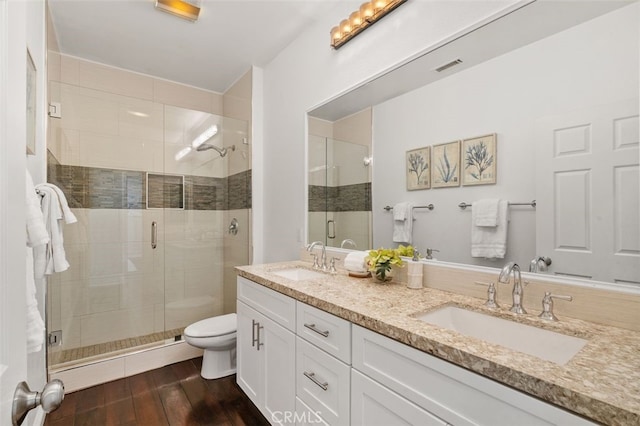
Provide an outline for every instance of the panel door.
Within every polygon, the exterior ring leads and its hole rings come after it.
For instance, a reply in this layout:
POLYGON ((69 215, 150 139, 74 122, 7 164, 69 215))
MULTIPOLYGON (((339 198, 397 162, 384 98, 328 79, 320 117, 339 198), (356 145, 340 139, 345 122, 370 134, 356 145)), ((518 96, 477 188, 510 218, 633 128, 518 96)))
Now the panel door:
POLYGON ((262 352, 257 350, 255 343, 255 328, 254 321, 259 322, 263 316, 242 302, 238 301, 237 306, 237 373, 236 380, 239 386, 259 409, 263 404, 264 392, 262 392, 263 382, 263 371, 264 367, 263 362, 262 352))
POLYGON ((536 124, 537 145, 536 172, 536 189, 537 209, 536 230, 538 255, 551 257, 553 262, 549 270, 558 275, 574 276, 601 281, 640 284, 640 199, 638 98, 627 101, 593 107, 539 120, 536 124))

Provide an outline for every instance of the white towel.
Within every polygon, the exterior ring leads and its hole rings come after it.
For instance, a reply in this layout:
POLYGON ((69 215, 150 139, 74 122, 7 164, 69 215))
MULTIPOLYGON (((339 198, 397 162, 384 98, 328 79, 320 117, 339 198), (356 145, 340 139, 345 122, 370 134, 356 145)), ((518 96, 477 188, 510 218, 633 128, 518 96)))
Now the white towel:
POLYGON ((27 353, 34 353, 40 351, 44 342, 45 336, 45 325, 39 310, 36 295, 36 289, 34 277, 34 266, 33 249, 26 246, 26 301, 27 327, 26 331, 27 349, 27 353))
POLYGON ((67 270, 70 266, 66 259, 63 243, 63 220, 68 221, 72 223, 77 220, 73 214, 69 209, 65 198, 60 199, 57 191, 53 185, 49 184, 41 184, 36 187, 40 192, 42 197, 41 204, 43 215, 50 240, 45 249, 40 246, 34 250, 35 262, 35 274, 36 278, 41 278, 46 275, 67 270), (69 215, 65 218, 65 211, 69 215))
POLYGON ((359 273, 363 273, 367 271, 367 267, 365 259, 368 255, 368 252, 362 251, 353 251, 346 256, 344 260, 344 267, 349 271, 359 273))
POLYGON ((498 211, 499 199, 482 199, 472 203, 472 220, 475 226, 484 227, 493 227, 497 226, 498 211))
POLYGON ((394 223, 393 228, 393 242, 412 244, 413 208, 413 204, 411 203, 405 202, 396 204, 393 208, 394 223))
POLYGON ((64 220, 66 224, 76 223, 77 219, 69 207, 67 200, 64 194, 60 188, 52 184, 48 183, 39 184, 38 187, 45 186, 54 190, 58 198, 59 203, 62 210, 64 220))
POLYGON ((27 328, 26 333, 28 354, 40 351, 44 342, 45 328, 44 322, 39 310, 36 295, 37 294, 34 276, 34 266, 33 247, 44 249, 45 245, 49 242, 49 236, 47 232, 40 206, 40 198, 37 194, 31 176, 27 169, 26 174, 26 279, 26 300, 27 328))
POLYGON ((497 226, 493 227, 481 226, 476 226, 472 220, 471 239, 471 253, 472 257, 481 258, 487 258, 491 259, 496 258, 503 259, 506 253, 508 222, 508 202, 505 200, 500 200, 498 204, 497 226))

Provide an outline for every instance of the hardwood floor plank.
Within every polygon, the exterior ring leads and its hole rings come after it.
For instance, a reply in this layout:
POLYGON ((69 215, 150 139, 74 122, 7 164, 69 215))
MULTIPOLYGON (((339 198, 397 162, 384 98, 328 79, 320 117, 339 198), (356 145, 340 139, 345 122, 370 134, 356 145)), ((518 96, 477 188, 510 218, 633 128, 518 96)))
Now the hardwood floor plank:
POLYGON ((255 426, 268 425, 267 421, 237 385, 235 375, 215 380, 206 380, 199 376, 202 358, 196 358, 130 377, 117 380, 66 395, 62 405, 59 409, 47 416, 45 426, 135 426, 160 426, 164 425, 189 426, 203 425, 210 426, 255 426))
POLYGON ((104 385, 98 385, 93 387, 88 388, 82 391, 81 397, 77 398, 76 405, 76 414, 95 409, 95 408, 104 406, 105 402, 104 395, 104 385))

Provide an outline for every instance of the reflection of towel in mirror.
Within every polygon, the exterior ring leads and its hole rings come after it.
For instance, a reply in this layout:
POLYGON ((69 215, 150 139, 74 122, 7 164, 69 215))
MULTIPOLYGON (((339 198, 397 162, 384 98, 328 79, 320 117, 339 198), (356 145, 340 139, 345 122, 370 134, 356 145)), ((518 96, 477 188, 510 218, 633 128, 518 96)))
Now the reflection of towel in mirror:
POLYGON ((505 200, 500 200, 498 204, 497 225, 492 227, 490 226, 477 226, 472 219, 471 240, 471 253, 472 257, 481 258, 487 258, 491 259, 496 258, 503 259, 506 253, 507 245, 508 215, 508 202, 505 200))
POLYGON ((408 202, 397 203, 393 208, 393 217, 394 221, 393 232, 393 242, 412 244, 413 204, 408 202))
POLYGON ((497 226, 498 211, 499 199, 482 199, 472 203, 472 219, 475 226, 486 227, 493 227, 497 226))

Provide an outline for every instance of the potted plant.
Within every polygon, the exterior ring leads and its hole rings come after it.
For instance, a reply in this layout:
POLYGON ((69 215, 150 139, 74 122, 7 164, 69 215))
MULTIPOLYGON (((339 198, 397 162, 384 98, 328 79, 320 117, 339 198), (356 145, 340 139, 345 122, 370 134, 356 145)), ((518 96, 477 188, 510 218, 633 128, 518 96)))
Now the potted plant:
POLYGON ((381 248, 377 250, 370 250, 366 260, 369 269, 379 281, 385 282, 392 279, 392 266, 402 267, 404 263, 400 256, 413 256, 413 248, 410 246, 406 247, 401 245, 395 249, 387 249, 381 248))

